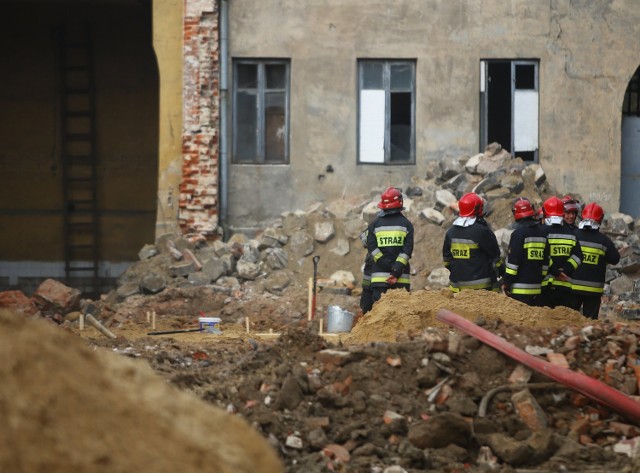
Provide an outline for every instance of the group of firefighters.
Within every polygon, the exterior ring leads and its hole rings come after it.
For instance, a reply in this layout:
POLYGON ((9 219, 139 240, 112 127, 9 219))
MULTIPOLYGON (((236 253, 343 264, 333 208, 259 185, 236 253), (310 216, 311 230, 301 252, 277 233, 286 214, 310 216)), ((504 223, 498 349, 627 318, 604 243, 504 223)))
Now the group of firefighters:
MULTIPOLYGON (((550 307, 565 306, 581 312, 587 317, 597 319, 604 290, 606 265, 619 263, 620 255, 611 239, 599 230, 604 217, 604 209, 596 203, 590 203, 583 208, 571 196, 547 198, 537 213, 532 203, 524 197, 516 199, 512 207, 515 223, 508 247, 506 261, 503 261, 497 238, 485 220, 484 199, 471 191, 458 200, 458 216, 446 233, 442 250, 444 264, 449 270, 450 291, 457 292, 466 289, 501 291, 508 296, 529 305, 550 307), (577 224, 579 212, 582 219, 577 224)), ((414 227, 402 213, 404 209, 402 193, 398 188, 390 187, 382 193, 378 206, 381 210, 376 218, 360 236, 367 251, 364 268, 363 289, 360 305, 364 315, 387 289, 410 288, 410 261, 414 243, 414 227)))

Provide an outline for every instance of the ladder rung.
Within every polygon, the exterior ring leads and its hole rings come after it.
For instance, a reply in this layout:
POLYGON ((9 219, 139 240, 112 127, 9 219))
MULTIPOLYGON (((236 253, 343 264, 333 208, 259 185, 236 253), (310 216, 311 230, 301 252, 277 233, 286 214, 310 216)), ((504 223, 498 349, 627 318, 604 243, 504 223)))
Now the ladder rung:
POLYGON ((69 250, 70 249, 79 250, 85 250, 94 248, 94 245, 86 244, 79 244, 77 245, 68 245, 69 250))
POLYGON ((92 164, 93 160, 93 155, 64 155, 64 159, 68 162, 71 162, 81 164, 92 164))
POLYGON ((67 118, 88 117, 92 116, 91 115, 91 111, 87 110, 83 110, 79 111, 68 111, 63 114, 67 118))
POLYGON ((92 135, 88 133, 68 133, 65 137, 70 141, 91 141, 92 139, 92 135))
POLYGON ((89 94, 90 90, 88 87, 75 87, 73 88, 66 88, 65 91, 66 94, 75 95, 82 95, 89 94))
POLYGON ((88 266, 86 267, 71 267, 67 268, 67 271, 70 272, 78 271, 78 272, 82 271, 87 272, 87 271, 96 272, 99 270, 96 266, 88 266))
POLYGON ((69 222, 68 225, 77 229, 87 228, 91 228, 95 227, 96 223, 97 222, 69 222))
POLYGON ((65 71, 71 71, 69 72, 78 71, 85 71, 90 69, 90 67, 87 63, 82 65, 74 65, 72 66, 68 65, 64 67, 65 71))

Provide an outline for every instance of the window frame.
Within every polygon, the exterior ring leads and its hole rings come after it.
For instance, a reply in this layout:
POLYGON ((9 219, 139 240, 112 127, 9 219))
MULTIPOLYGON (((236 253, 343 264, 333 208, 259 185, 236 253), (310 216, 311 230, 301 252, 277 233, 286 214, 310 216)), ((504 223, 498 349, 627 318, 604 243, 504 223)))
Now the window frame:
POLYGON ((392 59, 370 58, 359 58, 357 61, 357 122, 356 131, 357 153, 357 165, 376 165, 389 166, 416 165, 416 73, 417 63, 416 59, 392 59), (360 130, 362 119, 361 115, 362 105, 361 98, 363 90, 369 90, 364 88, 364 77, 363 68, 365 64, 371 64, 380 62, 383 66, 383 84, 385 95, 384 154, 384 162, 377 162, 363 161, 361 154, 361 135, 360 130), (411 96, 411 125, 409 159, 405 161, 391 161, 391 76, 390 72, 393 65, 409 65, 411 68, 411 86, 410 90, 398 90, 394 89, 393 92, 410 92, 411 96))
POLYGON ((257 165, 281 165, 290 163, 290 146, 289 142, 290 134, 290 95, 291 61, 287 58, 233 58, 232 62, 233 78, 232 101, 232 141, 231 160, 232 164, 257 165), (267 90, 271 92, 279 90, 284 93, 285 99, 284 109, 285 117, 284 144, 284 160, 266 160, 266 125, 265 114, 266 94, 267 90), (257 96, 257 117, 256 142, 257 154, 253 160, 242 160, 237 158, 238 149, 238 92, 254 91, 257 96), (279 65, 285 67, 285 84, 284 89, 267 89, 265 67, 269 65, 279 65), (239 75, 237 71, 240 65, 257 65, 257 88, 239 88, 238 82, 239 75))

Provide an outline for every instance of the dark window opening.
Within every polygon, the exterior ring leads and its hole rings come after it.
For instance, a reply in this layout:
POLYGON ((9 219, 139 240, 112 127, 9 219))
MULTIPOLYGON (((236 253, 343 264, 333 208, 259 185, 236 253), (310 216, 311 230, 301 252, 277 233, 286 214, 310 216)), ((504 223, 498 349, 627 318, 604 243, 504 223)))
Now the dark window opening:
POLYGON ((640 116, 640 68, 638 68, 629 82, 625 93, 622 110, 623 116, 640 116))
POLYGON ((396 92, 390 94, 390 161, 395 162, 409 161, 411 156, 412 106, 412 94, 407 92, 396 92))
POLYGON ((520 90, 527 89, 535 90, 535 65, 529 64, 524 65, 522 64, 515 64, 515 88, 520 90))
POLYGON ((511 113, 512 108, 511 97, 511 63, 507 62, 491 63, 488 66, 488 89, 489 93, 488 110, 488 143, 497 142, 505 149, 510 151, 511 143, 511 124, 512 120, 511 113))

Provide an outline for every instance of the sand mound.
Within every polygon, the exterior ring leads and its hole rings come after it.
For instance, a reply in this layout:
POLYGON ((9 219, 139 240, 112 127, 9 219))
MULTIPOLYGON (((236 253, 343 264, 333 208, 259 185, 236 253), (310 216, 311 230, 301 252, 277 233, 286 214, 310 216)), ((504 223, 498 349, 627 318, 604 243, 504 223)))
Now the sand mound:
POLYGON ((583 325, 591 321, 579 313, 565 307, 559 307, 554 309, 531 307, 501 294, 488 291, 463 291, 454 295, 447 288, 440 291, 422 290, 410 293, 404 290, 388 291, 367 315, 361 319, 352 330, 351 337, 346 341, 354 343, 364 343, 372 341, 394 342, 408 335, 417 334, 427 327, 442 326, 436 319, 437 311, 442 308, 450 310, 472 321, 481 317, 487 320, 500 320, 508 324, 527 327, 560 327, 568 325, 583 325))
POLYGON ((81 471, 102 472, 170 472, 193 473, 205 471, 228 472, 282 472, 279 460, 266 441, 243 420, 214 407, 191 395, 177 390, 155 375, 145 362, 127 359, 100 349, 93 351, 69 334, 44 322, 0 311, 0 416, 2 423, 0 431, 0 472, 45 471, 49 473, 81 471))

